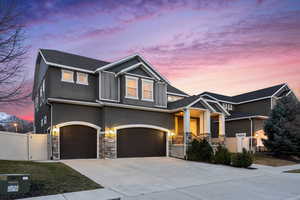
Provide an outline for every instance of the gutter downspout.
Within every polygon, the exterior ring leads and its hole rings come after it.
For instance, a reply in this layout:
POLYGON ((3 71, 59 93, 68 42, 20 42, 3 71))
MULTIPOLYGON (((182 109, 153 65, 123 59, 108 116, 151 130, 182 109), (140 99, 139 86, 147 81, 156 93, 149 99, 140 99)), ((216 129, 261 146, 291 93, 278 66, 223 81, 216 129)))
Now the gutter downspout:
POLYGON ((253 135, 253 122, 252 118, 249 118, 250 122, 251 125, 249 126, 251 127, 250 130, 250 149, 251 153, 253 149, 253 141, 252 137, 253 139, 252 133, 253 135))
POLYGON ((53 119, 52 121, 53 117, 53 107, 51 103, 47 102, 48 105, 50 105, 50 131, 49 136, 50 140, 49 144, 50 146, 49 150, 50 148, 50 158, 52 161, 53 157, 53 150, 52 139, 53 123, 53 119))

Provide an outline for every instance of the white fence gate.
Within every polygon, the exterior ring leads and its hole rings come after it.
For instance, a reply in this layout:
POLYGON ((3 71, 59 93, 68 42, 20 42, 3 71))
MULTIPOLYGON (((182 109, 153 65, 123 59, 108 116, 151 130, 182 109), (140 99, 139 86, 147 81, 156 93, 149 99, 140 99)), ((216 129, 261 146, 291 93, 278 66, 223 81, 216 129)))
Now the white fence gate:
POLYGON ((1 132, 0 130, 0 159, 7 160, 47 160, 48 158, 48 134, 23 134, 8 132, 1 132))
POLYGON ((243 148, 246 148, 244 149, 249 150, 249 139, 250 138, 246 137, 246 133, 238 133, 236 134, 237 142, 237 152, 242 152, 243 148))

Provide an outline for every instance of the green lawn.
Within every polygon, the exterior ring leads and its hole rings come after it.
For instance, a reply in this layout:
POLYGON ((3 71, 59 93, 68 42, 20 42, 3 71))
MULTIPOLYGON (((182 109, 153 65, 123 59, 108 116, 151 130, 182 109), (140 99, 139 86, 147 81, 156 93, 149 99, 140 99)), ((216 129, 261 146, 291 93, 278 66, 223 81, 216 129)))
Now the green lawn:
MULTIPOLYGON (((101 186, 83 175, 62 163, 57 162, 47 163, 42 163, 27 161, 10 161, 0 160, 0 174, 13 173, 26 173, 31 174, 32 184, 30 193, 19 196, 10 197, 11 199, 23 197, 27 197, 48 195, 86 190, 90 190, 99 188, 103 188, 101 186)), ((5 198, 0 196, 0 200, 5 198)))
POLYGON ((279 158, 274 157, 270 155, 267 155, 259 153, 254 155, 254 163, 257 164, 271 166, 275 167, 278 166, 284 166, 298 164, 297 162, 285 159, 279 158))
POLYGON ((297 169, 295 170, 284 171, 287 173, 300 173, 300 169, 297 169))

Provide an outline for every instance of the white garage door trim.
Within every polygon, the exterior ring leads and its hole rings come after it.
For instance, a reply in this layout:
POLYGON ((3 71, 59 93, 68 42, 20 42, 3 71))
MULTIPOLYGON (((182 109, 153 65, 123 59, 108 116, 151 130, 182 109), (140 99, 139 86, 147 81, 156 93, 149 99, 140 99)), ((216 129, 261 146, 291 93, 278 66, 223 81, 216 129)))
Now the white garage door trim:
MULTIPOLYGON (((88 126, 93 128, 96 129, 97 133, 97 151, 96 156, 97 154, 97 159, 99 159, 99 138, 101 129, 102 128, 98 126, 91 123, 86 122, 82 121, 68 121, 70 122, 66 122, 55 125, 54 127, 58 128, 59 130, 58 132, 60 133, 60 128, 65 126, 74 125, 79 125, 88 126)), ((59 155, 58 153, 59 158, 57 159, 60 159, 60 135, 59 133, 58 136, 58 147, 59 155)))

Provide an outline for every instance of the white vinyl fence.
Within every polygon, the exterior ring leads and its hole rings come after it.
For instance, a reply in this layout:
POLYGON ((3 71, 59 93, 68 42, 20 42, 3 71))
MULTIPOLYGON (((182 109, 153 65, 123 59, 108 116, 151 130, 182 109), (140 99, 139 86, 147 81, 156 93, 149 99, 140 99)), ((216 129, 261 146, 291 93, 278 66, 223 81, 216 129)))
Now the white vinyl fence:
POLYGON ((23 134, 8 132, 4 132, 0 131, 0 159, 5 160, 47 160, 48 158, 48 134, 23 134))

